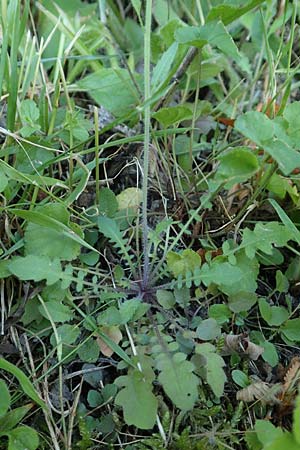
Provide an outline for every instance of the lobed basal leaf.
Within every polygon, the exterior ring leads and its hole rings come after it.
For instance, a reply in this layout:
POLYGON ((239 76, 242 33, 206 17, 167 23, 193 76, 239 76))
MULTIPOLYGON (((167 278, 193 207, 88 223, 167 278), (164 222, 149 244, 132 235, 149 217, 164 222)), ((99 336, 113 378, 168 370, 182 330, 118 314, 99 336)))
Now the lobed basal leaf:
POLYGON ((168 352, 160 353, 156 358, 157 367, 160 372, 158 380, 162 385, 165 392, 177 407, 183 410, 191 410, 198 398, 198 389, 199 380, 197 376, 193 373, 195 369, 194 364, 191 362, 186 360, 186 355, 179 352, 173 354, 167 351, 168 352))

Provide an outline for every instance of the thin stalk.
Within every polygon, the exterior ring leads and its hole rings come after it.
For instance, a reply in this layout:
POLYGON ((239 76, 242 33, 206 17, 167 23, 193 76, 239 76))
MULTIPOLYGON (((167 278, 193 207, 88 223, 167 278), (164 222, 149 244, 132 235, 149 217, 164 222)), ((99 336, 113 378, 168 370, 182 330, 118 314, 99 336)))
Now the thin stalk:
POLYGON ((96 200, 98 206, 99 204, 100 195, 99 186, 100 173, 99 170, 99 116, 98 109, 95 105, 94 108, 94 116, 95 136, 95 171, 96 191, 96 200))
POLYGON ((144 99, 146 103, 144 110, 144 153, 143 176, 142 190, 143 194, 142 201, 142 220, 143 240, 144 262, 143 278, 142 282, 143 288, 147 287, 149 275, 149 257, 148 226, 147 211, 148 189, 149 158, 150 138, 150 102, 146 102, 150 99, 151 91, 150 63, 151 53, 151 30, 152 8, 152 0, 147 0, 146 3, 145 26, 144 37, 144 99))
POLYGON ((267 26, 270 23, 266 24, 265 18, 263 14, 261 8, 260 10, 261 17, 263 28, 263 32, 265 43, 266 54, 266 58, 268 63, 269 73, 269 77, 268 88, 271 93, 271 97, 275 96, 276 90, 276 84, 275 71, 273 54, 270 47, 267 31, 267 26))
POLYGON ((57 115, 57 111, 59 106, 60 88, 60 82, 58 81, 55 87, 54 93, 53 96, 53 103, 52 101, 53 106, 51 115, 50 120, 50 122, 48 130, 48 136, 50 136, 53 132, 55 124, 56 117, 57 115))
POLYGON ((203 26, 205 24, 205 20, 203 11, 202 7, 201 2, 200 0, 196 0, 196 4, 199 16, 201 26, 203 26))
POLYGON ((196 123, 197 113, 197 109, 199 98, 200 87, 201 75, 201 50, 199 50, 198 55, 198 60, 199 70, 197 73, 197 77, 195 94, 195 98, 193 110, 193 114, 191 128, 192 128, 190 137, 189 154, 190 159, 189 163, 191 168, 191 174, 190 178, 194 186, 196 179, 195 181, 195 176, 193 172, 193 154, 194 132, 196 123))
POLYGON ((58 333, 57 328, 47 307, 45 303, 43 298, 38 294, 37 296, 39 301, 41 304, 52 327, 54 335, 56 342, 56 346, 57 358, 59 365, 58 369, 59 375, 58 379, 59 385, 59 397, 60 403, 61 419, 63 434, 65 441, 67 440, 67 431, 65 417, 64 413, 63 396, 63 379, 62 364, 63 356, 62 352, 63 348, 62 340, 58 333))
POLYGON ((287 78, 289 77, 290 73, 291 62, 292 52, 293 45, 295 36, 296 20, 297 12, 297 2, 296 4, 294 0, 293 5, 293 10, 291 24, 290 32, 289 47, 288 55, 287 70, 287 78))
POLYGON ((7 20, 7 7, 6 2, 1 2, 1 9, 2 17, 0 20, 0 22, 2 30, 2 45, 0 57, 0 99, 2 95, 2 88, 4 77, 5 71, 7 64, 7 60, 8 38, 8 31, 7 27, 4 26, 4 24, 7 20))
POLYGON ((7 128, 13 132, 15 127, 16 106, 17 102, 18 86, 18 71, 17 64, 18 50, 20 38, 20 18, 19 20, 20 12, 20 4, 17 2, 11 2, 9 6, 10 15, 10 25, 12 28, 10 55, 9 62, 10 66, 9 75, 9 94, 7 106, 7 128))

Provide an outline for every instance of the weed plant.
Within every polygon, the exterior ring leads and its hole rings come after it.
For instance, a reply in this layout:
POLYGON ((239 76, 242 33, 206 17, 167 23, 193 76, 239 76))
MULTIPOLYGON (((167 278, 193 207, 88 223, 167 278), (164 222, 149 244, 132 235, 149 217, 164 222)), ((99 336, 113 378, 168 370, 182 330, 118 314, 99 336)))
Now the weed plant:
POLYGON ((298 389, 300 373, 299 258, 300 102, 298 98, 298 1, 225 0, 65 1, 1 0, 0 93, 1 97, 0 138, 1 247, 0 262, 1 307, 0 374, 0 448, 13 450, 122 448, 128 450, 184 449, 293 450, 300 446, 299 423, 300 407, 298 389))

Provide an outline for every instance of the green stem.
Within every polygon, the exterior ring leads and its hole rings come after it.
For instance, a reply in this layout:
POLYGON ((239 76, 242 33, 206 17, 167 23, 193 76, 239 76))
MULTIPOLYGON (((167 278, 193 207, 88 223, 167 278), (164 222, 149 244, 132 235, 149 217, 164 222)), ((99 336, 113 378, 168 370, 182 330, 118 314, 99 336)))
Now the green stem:
POLYGON ((94 106, 94 114, 95 134, 95 166, 96 196, 96 200, 98 206, 99 204, 100 199, 99 182, 100 177, 99 166, 99 121, 98 108, 94 106))
POLYGON ((297 10, 297 4, 294 0, 293 5, 293 10, 291 24, 289 44, 288 58, 287 69, 287 78, 289 77, 290 73, 291 62, 293 45, 294 41, 296 24, 297 10))
POLYGON ((151 53, 151 30, 152 8, 152 0, 147 0, 146 3, 145 26, 144 35, 144 100, 146 104, 144 110, 144 153, 143 176, 142 190, 143 194, 142 201, 142 219, 143 241, 144 260, 143 279, 143 288, 147 287, 149 275, 148 227, 147 212, 148 184, 149 160, 150 132, 150 103, 149 101, 151 93, 150 63, 151 53))

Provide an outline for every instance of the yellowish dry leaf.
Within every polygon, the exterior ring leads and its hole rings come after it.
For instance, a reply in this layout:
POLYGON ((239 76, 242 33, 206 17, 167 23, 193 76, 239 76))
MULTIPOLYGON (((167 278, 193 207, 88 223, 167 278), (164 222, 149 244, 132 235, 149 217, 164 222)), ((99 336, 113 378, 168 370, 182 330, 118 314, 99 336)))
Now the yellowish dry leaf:
MULTIPOLYGON (((117 326, 109 326, 105 327, 102 327, 101 330, 104 334, 108 336, 111 340, 117 344, 121 341, 122 337, 122 333, 121 332, 117 326)), ((97 340, 101 353, 105 356, 110 357, 113 355, 114 351, 99 337, 98 336, 97 340)))

